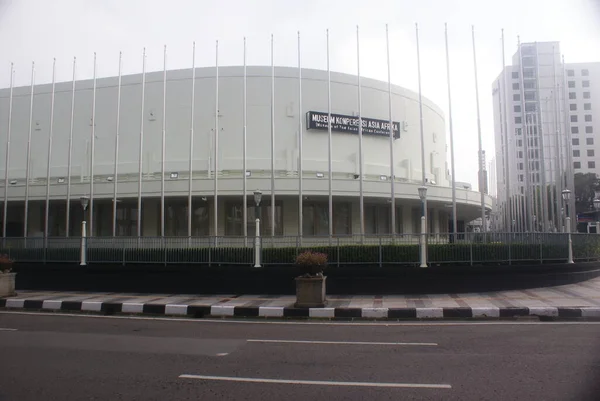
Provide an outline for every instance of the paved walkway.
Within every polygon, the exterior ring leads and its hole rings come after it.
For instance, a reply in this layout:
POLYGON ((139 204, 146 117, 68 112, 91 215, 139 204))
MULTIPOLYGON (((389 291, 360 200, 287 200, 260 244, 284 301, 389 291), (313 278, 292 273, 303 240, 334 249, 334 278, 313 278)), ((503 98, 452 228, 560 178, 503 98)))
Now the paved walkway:
POLYGON ((295 296, 247 295, 226 294, 217 296, 158 294, 21 291, 15 297, 0 299, 0 308, 11 309, 33 309, 163 315, 184 315, 198 317, 223 317, 228 316, 251 317, 303 317, 326 318, 389 318, 393 319, 428 318, 491 318, 524 316, 577 317, 600 318, 600 277, 582 283, 560 286, 525 290, 479 293, 412 295, 355 296, 329 296, 326 308, 294 308, 295 296))

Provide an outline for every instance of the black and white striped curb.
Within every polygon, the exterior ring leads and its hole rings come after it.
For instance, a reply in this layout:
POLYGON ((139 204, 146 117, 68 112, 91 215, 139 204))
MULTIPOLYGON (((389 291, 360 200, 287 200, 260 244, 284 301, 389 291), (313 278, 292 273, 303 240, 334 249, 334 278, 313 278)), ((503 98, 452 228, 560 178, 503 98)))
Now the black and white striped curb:
POLYGON ((397 319, 433 319, 456 318, 503 318, 526 317, 583 318, 600 318, 600 307, 466 307, 372 308, 333 307, 313 308, 213 305, 158 304, 152 303, 84 301, 34 300, 12 298, 0 299, 0 308, 10 309, 47 310, 73 312, 87 312, 159 315, 199 317, 234 317, 297 318, 330 318, 397 319))

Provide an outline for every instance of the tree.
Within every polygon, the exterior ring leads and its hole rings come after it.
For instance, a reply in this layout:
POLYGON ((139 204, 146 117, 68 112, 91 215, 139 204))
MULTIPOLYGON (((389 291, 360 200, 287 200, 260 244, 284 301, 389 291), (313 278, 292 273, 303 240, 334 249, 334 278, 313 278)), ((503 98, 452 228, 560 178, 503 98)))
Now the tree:
POLYGON ((600 180, 595 173, 576 173, 574 176, 574 184, 576 208, 576 213, 578 213, 593 210, 593 201, 596 195, 596 191, 600 191, 600 180))

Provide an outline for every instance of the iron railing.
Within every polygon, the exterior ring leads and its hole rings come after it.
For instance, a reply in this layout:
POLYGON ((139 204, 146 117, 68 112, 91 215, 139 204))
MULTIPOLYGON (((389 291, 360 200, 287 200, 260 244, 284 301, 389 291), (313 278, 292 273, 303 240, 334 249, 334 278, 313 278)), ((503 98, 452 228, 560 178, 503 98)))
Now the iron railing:
MULTIPOLYGON (((418 265, 420 244, 426 239, 428 261, 429 265, 467 265, 565 262, 568 256, 568 233, 482 233, 377 235, 355 235, 330 237, 266 236, 260 238, 261 265, 293 265, 296 255, 305 250, 317 250, 327 254, 330 265, 337 266, 363 264, 378 266, 391 265, 418 265)), ((88 263, 135 264, 145 264, 254 265, 254 237, 208 237, 89 237, 85 239, 88 263)), ((19 262, 50 263, 62 262, 69 263, 79 262, 81 237, 61 238, 47 238, 0 238, 0 252, 19 262)), ((574 259, 583 261, 600 259, 600 234, 572 234, 574 259)))

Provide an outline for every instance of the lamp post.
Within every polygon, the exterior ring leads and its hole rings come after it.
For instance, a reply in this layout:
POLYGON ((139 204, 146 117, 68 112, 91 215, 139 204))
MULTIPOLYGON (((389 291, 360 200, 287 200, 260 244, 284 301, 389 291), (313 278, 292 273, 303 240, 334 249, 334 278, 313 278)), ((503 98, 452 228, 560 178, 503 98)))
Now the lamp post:
POLYGON ((567 263, 572 264, 574 263, 573 258, 572 242, 571 227, 569 212, 568 203, 570 199, 571 191, 566 189, 562 191, 562 197, 564 202, 565 212, 565 228, 568 234, 568 259, 567 263))
POLYGON ((86 244, 87 236, 87 232, 85 214, 87 208, 89 203, 89 197, 85 196, 80 197, 80 201, 83 211, 83 216, 81 224, 81 241, 80 248, 81 246, 80 253, 80 265, 84 266, 87 265, 86 244))
POLYGON ((426 224, 426 212, 425 203, 426 199, 427 187, 425 186, 419 186, 418 191, 419 197, 421 201, 421 226, 420 257, 420 268, 427 268, 427 260, 426 237, 426 233, 427 229, 426 224))
POLYGON ((598 214, 600 210, 600 199, 597 198, 593 200, 593 204, 596 211, 596 234, 600 234, 600 221, 598 217, 598 214))
POLYGON ((259 190, 254 191, 255 211, 255 262, 254 267, 261 267, 260 256, 261 256, 260 241, 260 204, 262 196, 262 192, 259 190))

